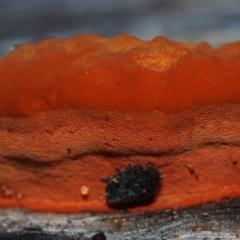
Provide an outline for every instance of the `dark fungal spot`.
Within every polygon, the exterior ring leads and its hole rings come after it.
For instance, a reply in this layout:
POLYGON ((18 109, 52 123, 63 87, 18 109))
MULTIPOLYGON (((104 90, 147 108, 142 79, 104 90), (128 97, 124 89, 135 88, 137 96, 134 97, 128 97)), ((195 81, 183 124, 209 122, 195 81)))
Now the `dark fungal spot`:
POLYGON ((72 151, 71 148, 67 148, 67 154, 70 155, 72 151))
POLYGON ((237 165, 238 162, 236 160, 232 160, 232 164, 235 165, 237 165))
POLYGON ((140 165, 128 165, 126 168, 117 170, 117 174, 114 175, 109 178, 108 183, 105 190, 108 204, 112 207, 121 208, 126 208, 149 203, 154 199, 155 194, 159 187, 159 183, 161 178, 161 175, 157 169, 152 166, 146 165, 144 168, 140 165))
POLYGON ((108 122, 109 120, 109 115, 107 113, 105 116, 105 121, 108 122))
POLYGON ((106 240, 107 239, 104 233, 102 232, 100 232, 98 233, 93 236, 92 235, 92 240, 106 240))

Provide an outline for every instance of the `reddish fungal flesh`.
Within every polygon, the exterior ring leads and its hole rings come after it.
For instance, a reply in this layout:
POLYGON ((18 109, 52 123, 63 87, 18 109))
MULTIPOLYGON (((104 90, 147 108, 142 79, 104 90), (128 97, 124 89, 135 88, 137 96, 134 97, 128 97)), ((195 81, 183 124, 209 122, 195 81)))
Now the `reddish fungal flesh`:
POLYGON ((173 42, 161 37, 148 41, 144 41, 125 35, 110 39, 89 35, 84 35, 64 40, 49 39, 39 43, 22 45, 0 59, 0 202, 0 206, 9 207, 22 206, 29 209, 64 212, 90 211, 111 211, 104 196, 105 184, 100 179, 104 176, 112 176, 115 172, 115 168, 123 168, 129 164, 151 164, 161 172, 163 177, 160 191, 151 205, 134 207, 131 211, 151 210, 192 205, 213 200, 219 200, 223 197, 232 197, 240 195, 240 80, 240 42, 230 44, 214 49, 206 43, 188 44, 173 42), (88 186, 91 191, 87 198, 83 198, 79 189, 84 185, 88 186))

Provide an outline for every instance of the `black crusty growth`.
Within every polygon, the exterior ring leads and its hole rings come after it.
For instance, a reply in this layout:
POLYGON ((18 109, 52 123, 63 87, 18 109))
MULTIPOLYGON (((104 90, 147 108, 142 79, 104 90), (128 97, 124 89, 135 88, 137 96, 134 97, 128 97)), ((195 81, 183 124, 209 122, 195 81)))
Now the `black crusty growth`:
POLYGON ((143 204, 149 201, 153 200, 154 196, 159 185, 159 182, 161 178, 161 175, 157 169, 152 166, 146 165, 144 168, 140 165, 128 165, 126 168, 118 170, 118 172, 110 178, 106 187, 106 194, 107 200, 109 205, 113 207, 124 208, 133 206, 143 204))

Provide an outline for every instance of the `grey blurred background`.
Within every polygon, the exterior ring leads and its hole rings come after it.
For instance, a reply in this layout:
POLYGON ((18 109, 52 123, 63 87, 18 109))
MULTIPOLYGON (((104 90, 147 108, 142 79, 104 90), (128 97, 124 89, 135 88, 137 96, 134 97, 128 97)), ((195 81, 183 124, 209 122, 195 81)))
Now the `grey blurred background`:
POLYGON ((224 43, 240 40, 240 0, 0 0, 0 56, 8 53, 13 45, 28 42, 35 42, 48 37, 65 38, 73 35, 87 33, 92 33, 110 37, 122 33, 126 33, 131 34, 141 39, 146 40, 151 39, 156 36, 162 35, 173 40, 192 42, 207 41, 216 47, 224 43))

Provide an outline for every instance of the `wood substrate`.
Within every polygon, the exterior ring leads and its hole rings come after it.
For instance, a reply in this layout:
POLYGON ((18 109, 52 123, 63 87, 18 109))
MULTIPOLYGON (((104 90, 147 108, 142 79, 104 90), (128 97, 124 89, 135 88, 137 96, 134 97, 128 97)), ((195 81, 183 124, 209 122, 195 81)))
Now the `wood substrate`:
POLYGON ((145 42, 126 35, 122 35, 111 39, 88 35, 83 35, 63 40, 50 39, 39 43, 22 45, 0 59, 0 206, 7 207, 23 206, 28 209, 57 212, 108 211, 112 210, 106 203, 104 192, 106 184, 99 179, 105 176, 112 176, 118 168, 122 168, 129 164, 154 165, 162 174, 163 180, 154 202, 149 205, 132 208, 131 211, 150 210, 188 206, 228 197, 240 196, 240 80, 240 43, 229 44, 214 50, 208 43, 192 44, 173 42, 161 37, 145 42), (88 195, 80 194, 83 186, 88 187, 88 195))

